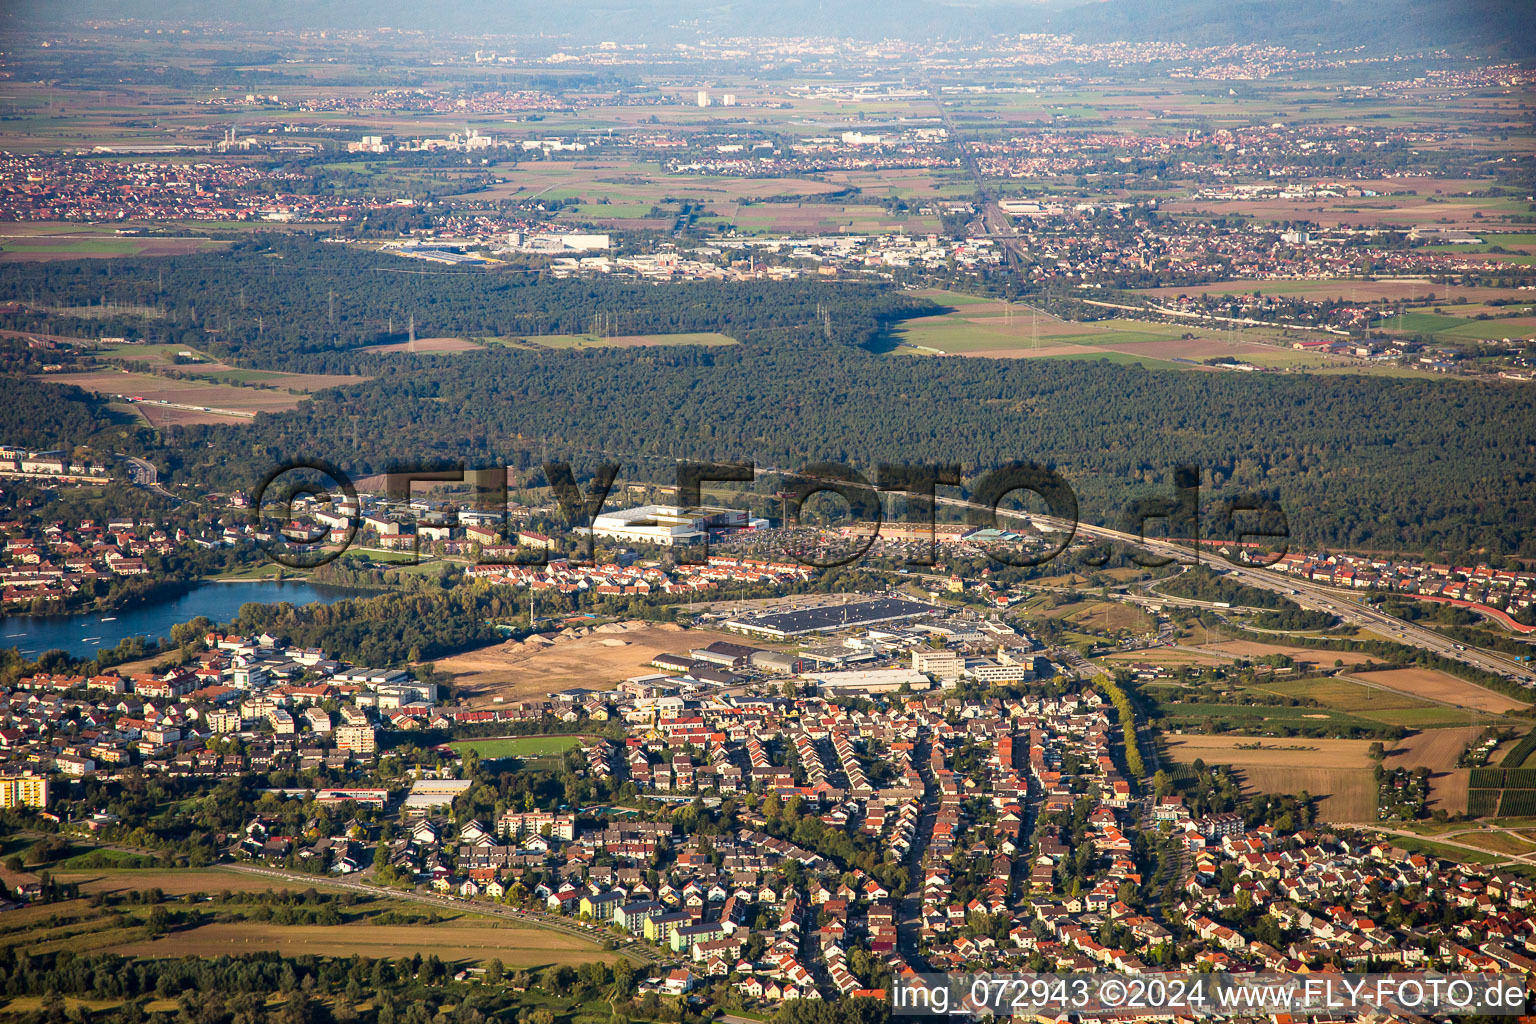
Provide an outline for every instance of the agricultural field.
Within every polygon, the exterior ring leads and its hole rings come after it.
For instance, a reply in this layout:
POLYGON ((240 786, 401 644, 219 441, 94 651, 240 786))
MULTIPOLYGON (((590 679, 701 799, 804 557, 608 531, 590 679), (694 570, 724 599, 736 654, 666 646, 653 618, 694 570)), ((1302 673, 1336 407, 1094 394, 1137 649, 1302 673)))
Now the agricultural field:
POLYGON ((1484 718, 1475 712, 1464 713, 1398 691, 1366 685, 1347 678, 1316 678, 1267 682, 1249 688, 1259 694, 1315 701, 1324 708, 1386 724, 1419 729, 1461 726, 1484 718))
POLYGON ((359 350, 368 353, 404 353, 433 354, 450 353, 479 350, 481 346, 463 338, 453 337, 435 337, 431 338, 418 338, 414 342, 408 341, 369 346, 359 350))
MULTIPOLYGON (((295 408, 306 392, 364 379, 350 376, 317 374, 287 374, 268 371, 238 371, 234 376, 243 377, 248 383, 217 383, 205 379, 183 380, 127 371, 101 370, 79 373, 49 375, 40 379, 74 385, 118 401, 113 404, 142 416, 154 426, 176 423, 226 423, 247 420, 262 412, 280 412, 295 408)), ((203 368, 202 372, 214 377, 219 371, 203 368)))
POLYGON ((500 958, 507 967, 523 968, 617 959, 617 954, 601 952, 592 944, 566 934, 487 919, 474 920, 467 917, 453 923, 434 925, 335 925, 278 925, 246 922, 210 923, 187 928, 150 941, 138 940, 100 947, 100 951, 145 957, 220 956, 275 950, 286 956, 315 956, 389 958, 434 953, 446 961, 481 961, 500 958))
POLYGON ((1277 279, 1235 280, 1161 287, 1141 290, 1138 294, 1164 299, 1181 296, 1251 294, 1319 300, 1332 299, 1354 301, 1380 300, 1430 303, 1447 302, 1457 297, 1472 302, 1485 302, 1491 299, 1530 299, 1532 293, 1510 288, 1491 288, 1438 284, 1426 278, 1359 279, 1355 278, 1277 279))
POLYGON ((227 247, 228 242, 200 237, 159 237, 136 235, 118 235, 114 232, 81 225, 57 225, 7 224, 0 234, 0 263, 28 261, 49 261, 97 258, 182 255, 227 247))
POLYGON ((657 162, 619 160, 499 163, 494 170, 502 181, 460 197, 481 200, 581 200, 581 219, 629 221, 642 216, 654 206, 678 207, 682 202, 728 210, 742 200, 813 195, 838 191, 840 186, 801 178, 735 178, 666 173, 657 162))
MULTIPOLYGON (((346 921, 336 925, 284 924, 251 916, 258 904, 228 901, 228 894, 274 891, 269 879, 264 887, 232 885, 197 889, 168 886, 160 876, 174 872, 121 872, 135 877, 127 884, 111 889, 82 890, 85 894, 159 888, 183 923, 156 937, 144 925, 150 907, 141 903, 120 904, 115 908, 97 906, 86 898, 20 909, 6 914, 0 925, 0 947, 23 947, 32 954, 56 951, 111 953, 138 957, 235 956, 272 950, 287 955, 393 958, 435 954, 447 961, 468 962, 500 959, 509 967, 536 967, 615 959, 617 954, 601 951, 595 943, 573 935, 473 913, 425 909, 415 904, 369 897, 341 912, 346 921), (383 924, 374 920, 380 912, 396 912, 407 920, 383 924), (203 898, 190 902, 177 898, 195 894, 203 898)), ((312 886, 294 884, 287 891, 300 892, 312 886)), ((323 878, 312 888, 325 889, 323 878)), ((203 879, 205 872, 186 872, 203 879)))
POLYGON ((1225 200, 1206 198, 1170 201, 1162 208, 1170 215, 1249 217, 1264 221, 1309 220, 1324 228, 1440 226, 1474 231, 1502 223, 1515 224, 1515 218, 1527 212, 1528 203, 1515 197, 1380 195, 1373 197, 1337 197, 1301 199, 1267 198, 1225 200))
POLYGON ((1088 322, 1063 321, 1025 304, 982 299, 950 292, 929 291, 917 293, 950 308, 944 313, 904 320, 892 330, 893 354, 918 355, 956 355, 985 358, 1097 358, 1159 367, 1193 369, 1209 357, 1230 356, 1246 360, 1250 356, 1285 357, 1288 351, 1266 341, 1273 332, 1249 331, 1231 339, 1208 327, 1123 319, 1088 322))
POLYGON ((877 204, 854 204, 775 202, 710 206, 708 213, 696 222, 702 226, 719 226, 744 234, 778 235, 785 234, 867 234, 904 232, 921 235, 938 231, 941 226, 937 217, 912 213, 896 214, 877 204))
POLYGON ((174 383, 188 377, 211 383, 263 388, 276 388, 307 393, 364 381, 368 377, 340 374, 311 374, 251 369, 229 365, 185 345, 161 343, 129 343, 102 347, 92 352, 96 357, 107 362, 142 362, 151 365, 157 376, 161 369, 179 376, 170 378, 174 383), (177 362, 177 357, 190 352, 192 361, 177 362))
POLYGON ((1163 728, 1171 730, 1222 731, 1253 736, 1283 736, 1290 732, 1322 728, 1334 732, 1355 730, 1356 735, 1368 734, 1382 724, 1379 720, 1327 708, 1290 706, 1253 702, 1232 703, 1192 701, 1180 702, 1181 691, 1174 687, 1161 687, 1154 684, 1143 688, 1146 693, 1158 695, 1163 728))
POLYGON ((1146 650, 1113 652, 1102 656, 1102 660, 1122 665, 1143 663, 1156 666, 1175 668, 1182 666, 1213 666, 1227 663, 1227 659, 1184 649, 1163 647, 1146 650))
MULTIPOLYGON (((1430 335, 1441 341, 1500 341, 1504 339, 1521 340, 1536 337, 1536 316, 1490 315, 1483 309, 1483 320, 1470 310, 1460 310, 1455 306, 1434 306, 1432 312, 1417 310, 1383 318, 1373 325, 1387 333, 1430 335), (1443 311, 1456 310, 1455 315, 1443 311)), ((1529 312, 1531 307, 1523 307, 1523 312, 1529 312)), ((1510 311, 1500 310, 1500 315, 1510 311)))
POLYGON ((1337 822, 1374 822, 1376 814, 1376 787, 1368 752, 1370 741, 1308 738, 1256 740, 1248 736, 1165 736, 1161 741, 1167 759, 1187 765, 1198 759, 1210 764, 1225 764, 1239 772, 1248 791, 1293 794, 1305 791, 1319 798, 1319 815, 1325 820, 1337 822))
POLYGON ((1355 678, 1374 686, 1378 686, 1452 707, 1497 715, 1520 710, 1530 706, 1525 703, 1458 678, 1447 673, 1431 669, 1398 669, 1386 671, 1356 672, 1355 678))
POLYGON ((1108 632, 1124 630, 1138 633, 1156 630, 1155 620, 1147 613, 1135 606, 1119 602, 1107 601, 1066 606, 1053 612, 1052 617, 1057 617, 1080 626, 1108 632))
POLYGON ((1312 649, 1281 644, 1241 640, 1230 640, 1200 645, 1202 649, 1221 655, 1235 658, 1250 659, 1277 654, 1288 656, 1304 671, 1308 667, 1333 667, 1336 663, 1349 667, 1365 664, 1376 664, 1377 660, 1367 655, 1351 652, 1312 649))
MULTIPOLYGON (((168 895, 177 896, 196 893, 229 891, 233 892, 300 891, 311 887, 323 891, 331 888, 330 879, 320 876, 302 883, 277 880, 223 867, 189 868, 159 866, 142 868, 118 866, 104 867, 83 867, 78 864, 79 857, 72 857, 48 868, 57 881, 79 884, 82 895, 143 890, 157 888, 168 895)), ((0 870, 0 877, 10 884, 19 879, 33 880, 36 875, 30 870, 18 874, 0 870)))

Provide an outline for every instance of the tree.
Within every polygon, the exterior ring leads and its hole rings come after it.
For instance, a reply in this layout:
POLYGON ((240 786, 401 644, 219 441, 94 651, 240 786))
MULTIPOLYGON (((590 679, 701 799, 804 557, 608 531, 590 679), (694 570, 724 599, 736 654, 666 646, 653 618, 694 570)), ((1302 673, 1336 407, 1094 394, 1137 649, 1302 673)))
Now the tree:
POLYGON ((158 937, 163 935, 170 929, 172 922, 171 913, 163 906, 156 905, 152 908, 147 919, 147 932, 152 937, 158 937))

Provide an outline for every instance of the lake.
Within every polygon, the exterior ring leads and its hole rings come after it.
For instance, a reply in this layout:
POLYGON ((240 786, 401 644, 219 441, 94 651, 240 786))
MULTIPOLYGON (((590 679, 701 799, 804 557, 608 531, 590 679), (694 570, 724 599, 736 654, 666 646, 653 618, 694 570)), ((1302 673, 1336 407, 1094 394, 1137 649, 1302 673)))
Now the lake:
POLYGON ((363 596, 361 591, 300 581, 261 581, 257 582, 203 582, 175 595, 113 611, 53 616, 0 616, 0 648, 17 647, 22 655, 32 659, 48 650, 61 649, 79 657, 92 657, 99 650, 114 648, 124 638, 143 635, 153 640, 169 636, 171 626, 204 615, 217 624, 233 619, 241 605, 249 602, 305 604, 320 602, 328 604, 345 598, 363 596))

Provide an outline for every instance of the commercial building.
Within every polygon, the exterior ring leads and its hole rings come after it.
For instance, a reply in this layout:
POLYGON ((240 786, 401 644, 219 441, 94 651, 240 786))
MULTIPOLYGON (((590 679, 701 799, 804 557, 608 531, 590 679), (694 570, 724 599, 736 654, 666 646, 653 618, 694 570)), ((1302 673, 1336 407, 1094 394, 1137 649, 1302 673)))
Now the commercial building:
POLYGON ((739 632, 764 636, 784 638, 819 632, 829 632, 921 617, 936 611, 931 605, 902 598, 880 598, 872 600, 788 611, 744 616, 724 622, 725 628, 739 632))
POLYGON ((677 506, 647 505, 634 508, 600 514, 593 519, 592 532, 597 536, 625 541, 670 546, 688 545, 704 540, 709 531, 741 529, 748 525, 748 512, 741 510, 702 507, 687 509, 677 506))
POLYGON ((937 677, 939 680, 947 682, 959 679, 964 672, 965 664, 963 657, 956 652, 949 650, 917 649, 912 652, 912 666, 914 670, 937 677))
POLYGON ((804 678, 816 682, 823 695, 855 695, 896 692, 905 687, 912 691, 922 692, 932 688, 932 684, 926 675, 913 669, 894 668, 890 669, 870 669, 804 673, 804 678))

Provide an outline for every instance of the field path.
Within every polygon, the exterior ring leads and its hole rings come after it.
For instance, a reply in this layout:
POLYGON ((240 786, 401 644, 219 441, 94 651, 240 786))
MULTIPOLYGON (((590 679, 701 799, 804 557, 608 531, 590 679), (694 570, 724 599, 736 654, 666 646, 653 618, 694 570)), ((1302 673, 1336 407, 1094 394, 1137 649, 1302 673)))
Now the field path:
MULTIPOLYGON (((596 929, 588 930, 574 923, 542 914, 522 911, 499 905, 371 885, 356 881, 332 879, 326 881, 329 887, 346 889, 374 896, 423 904, 439 908, 508 919, 533 927, 553 931, 597 945, 603 940, 614 937, 596 929)), ((312 884, 314 877, 278 869, 238 863, 223 865, 233 870, 288 882, 312 884)), ((667 961, 659 952, 636 942, 618 945, 617 952, 639 966, 654 967, 667 961)))
MULTIPOLYGON (((1350 826, 1391 836, 1417 840, 1428 843, 1442 845, 1487 856, 1500 857, 1500 855, 1487 849, 1453 841, 1446 836, 1457 836, 1486 831, 1479 829, 1471 829, 1449 833, 1445 836, 1428 836, 1404 830, 1395 829, 1369 822, 1343 823, 1350 826)), ((1514 866, 1536 866, 1536 853, 1504 855, 1501 859, 1488 862, 1487 866, 1493 867, 1514 866)), ((1501 832, 1509 830, 1495 829, 1501 832)))

